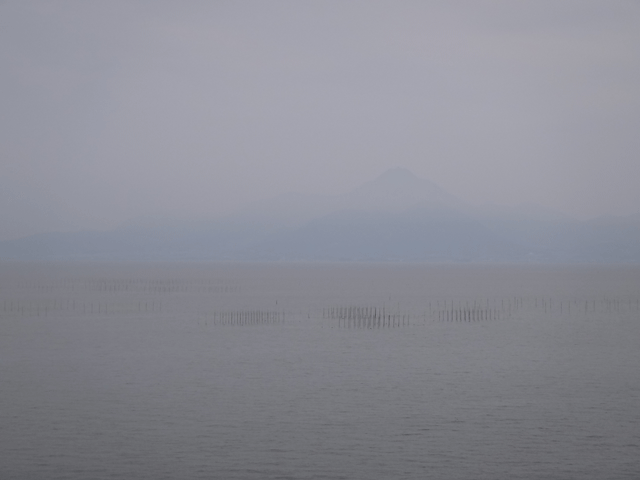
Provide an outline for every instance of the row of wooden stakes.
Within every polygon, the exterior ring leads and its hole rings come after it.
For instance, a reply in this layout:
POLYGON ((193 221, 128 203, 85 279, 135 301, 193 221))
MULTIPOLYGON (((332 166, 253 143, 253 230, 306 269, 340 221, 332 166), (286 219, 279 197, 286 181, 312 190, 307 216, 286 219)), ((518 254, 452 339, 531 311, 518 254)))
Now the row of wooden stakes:
POLYGON ((212 323, 215 325, 266 325, 283 324, 285 320, 285 311, 253 310, 244 310, 242 311, 219 311, 213 313, 212 323))

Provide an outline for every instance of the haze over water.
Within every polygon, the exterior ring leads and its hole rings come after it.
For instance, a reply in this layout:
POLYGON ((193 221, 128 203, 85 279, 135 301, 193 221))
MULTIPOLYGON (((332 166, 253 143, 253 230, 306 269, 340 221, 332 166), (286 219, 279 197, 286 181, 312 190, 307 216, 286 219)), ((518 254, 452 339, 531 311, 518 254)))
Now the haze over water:
POLYGON ((640 143, 640 5, 634 1, 571 0, 427 2, 252 1, 242 2, 183 2, 150 0, 95 2, 16 0, 0 3, 0 242, 48 232, 107 231, 140 219, 211 220, 289 192, 341 196, 392 167, 401 166, 438 185, 467 204, 477 206, 535 204, 584 220, 604 215, 629 216, 639 213, 640 143))
POLYGON ((429 2, 229 2, 0 0, 0 480, 9 479, 475 479, 635 479, 640 477, 640 188, 640 2, 580 0, 429 2))
POLYGON ((640 349, 640 268, 264 264, 226 265, 204 264, 3 264, 0 275, 0 359, 2 425, 0 475, 4 479, 41 478, 226 478, 230 479, 299 478, 385 479, 389 478, 496 479, 636 478, 640 468, 640 349))

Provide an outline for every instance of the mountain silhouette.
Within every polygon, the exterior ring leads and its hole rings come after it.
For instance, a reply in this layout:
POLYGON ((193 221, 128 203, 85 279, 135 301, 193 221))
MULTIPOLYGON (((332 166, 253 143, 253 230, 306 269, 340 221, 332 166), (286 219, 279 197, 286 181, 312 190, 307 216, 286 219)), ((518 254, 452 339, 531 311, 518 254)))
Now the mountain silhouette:
POLYGON ((348 261, 530 263, 640 263, 640 216, 622 217, 607 217, 581 222, 541 207, 527 206, 477 209, 470 207, 435 184, 403 168, 393 168, 347 193, 333 196, 289 193, 261 202, 232 215, 212 221, 154 222, 129 222, 118 229, 106 232, 45 233, 24 238, 0 242, 0 260, 42 260, 231 261, 348 261))
POLYGON ((347 194, 343 196, 343 208, 372 211, 400 212, 416 205, 420 205, 426 208, 435 209, 448 208, 460 208, 464 205, 455 197, 448 193, 432 182, 418 177, 408 170, 403 168, 393 168, 385 172, 373 180, 366 183, 347 194))

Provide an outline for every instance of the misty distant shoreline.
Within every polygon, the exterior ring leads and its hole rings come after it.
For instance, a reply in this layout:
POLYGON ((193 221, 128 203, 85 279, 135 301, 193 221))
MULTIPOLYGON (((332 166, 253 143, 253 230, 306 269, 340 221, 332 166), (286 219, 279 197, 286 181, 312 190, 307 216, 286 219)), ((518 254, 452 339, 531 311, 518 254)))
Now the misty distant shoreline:
POLYGON ((606 217, 580 221, 551 210, 533 206, 479 209, 468 206, 436 185, 403 168, 394 168, 344 195, 331 197, 299 194, 276 197, 230 216, 216 220, 197 222, 130 222, 121 228, 102 232, 93 231, 46 233, 0 242, 0 261, 204 262, 215 263, 290 263, 475 264, 534 265, 538 264, 599 265, 640 264, 640 216, 606 217))

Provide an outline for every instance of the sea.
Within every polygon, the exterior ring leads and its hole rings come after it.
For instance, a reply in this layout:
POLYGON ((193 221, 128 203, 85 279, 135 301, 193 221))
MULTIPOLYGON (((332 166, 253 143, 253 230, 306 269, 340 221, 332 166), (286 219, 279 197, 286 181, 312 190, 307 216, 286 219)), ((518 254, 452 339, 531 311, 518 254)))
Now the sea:
POLYGON ((420 265, 387 264, 37 263, 0 263, 0 479, 364 479, 640 479, 640 268, 616 266, 420 265))

